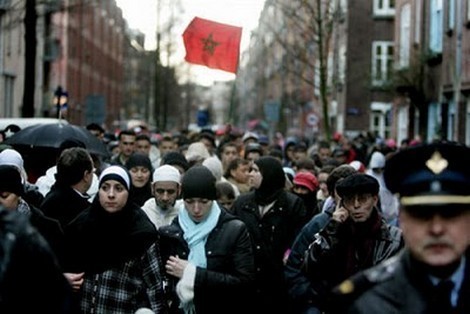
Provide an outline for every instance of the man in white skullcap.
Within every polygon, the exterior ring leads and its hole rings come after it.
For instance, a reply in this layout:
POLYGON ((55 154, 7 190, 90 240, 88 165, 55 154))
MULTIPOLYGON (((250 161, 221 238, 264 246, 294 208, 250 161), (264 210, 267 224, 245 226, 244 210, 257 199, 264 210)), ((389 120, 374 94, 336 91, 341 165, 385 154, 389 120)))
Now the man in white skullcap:
POLYGON ((142 207, 144 211, 158 230, 162 226, 169 225, 177 215, 179 206, 182 202, 182 200, 178 200, 181 190, 181 175, 177 168, 169 165, 162 165, 155 170, 153 174, 152 187, 152 192, 154 197, 146 201, 142 207))

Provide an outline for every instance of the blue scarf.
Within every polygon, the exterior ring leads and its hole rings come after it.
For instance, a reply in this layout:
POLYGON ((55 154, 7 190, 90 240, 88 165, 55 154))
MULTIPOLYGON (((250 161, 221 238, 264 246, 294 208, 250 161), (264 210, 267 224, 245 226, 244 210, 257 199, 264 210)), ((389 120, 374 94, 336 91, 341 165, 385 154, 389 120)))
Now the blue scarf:
POLYGON ((197 266, 204 268, 206 268, 207 264, 205 245, 209 234, 215 227, 218 221, 221 211, 216 201, 212 201, 212 205, 209 213, 205 220, 198 223, 196 223, 192 220, 184 206, 184 202, 179 208, 178 221, 184 233, 184 238, 188 245, 190 250, 188 261, 197 266))

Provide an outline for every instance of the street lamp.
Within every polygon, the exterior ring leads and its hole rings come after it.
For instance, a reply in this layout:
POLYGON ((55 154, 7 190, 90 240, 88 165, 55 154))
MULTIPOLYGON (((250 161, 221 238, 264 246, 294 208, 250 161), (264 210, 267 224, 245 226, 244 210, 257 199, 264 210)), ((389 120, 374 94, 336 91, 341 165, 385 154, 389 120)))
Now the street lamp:
POLYGON ((56 105, 57 117, 59 120, 61 117, 61 115, 62 109, 67 107, 68 98, 68 94, 66 91, 65 92, 61 86, 58 86, 54 93, 54 104, 56 105))

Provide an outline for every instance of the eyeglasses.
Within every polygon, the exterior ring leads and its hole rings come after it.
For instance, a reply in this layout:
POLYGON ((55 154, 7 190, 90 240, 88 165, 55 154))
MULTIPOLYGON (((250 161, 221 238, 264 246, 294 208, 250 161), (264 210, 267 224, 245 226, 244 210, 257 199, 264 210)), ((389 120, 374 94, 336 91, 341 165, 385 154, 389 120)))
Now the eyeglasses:
POLYGON ((343 204, 347 207, 355 206, 356 202, 360 204, 358 205, 361 205, 367 202, 372 196, 371 194, 358 194, 356 195, 351 195, 343 197, 342 200, 343 204))

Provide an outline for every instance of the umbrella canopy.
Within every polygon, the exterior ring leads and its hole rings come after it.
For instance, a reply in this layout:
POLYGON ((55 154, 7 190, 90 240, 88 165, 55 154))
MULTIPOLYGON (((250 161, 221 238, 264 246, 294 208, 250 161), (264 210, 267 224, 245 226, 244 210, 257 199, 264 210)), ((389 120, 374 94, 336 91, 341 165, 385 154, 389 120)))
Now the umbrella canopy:
POLYGON ((5 143, 15 147, 20 146, 32 148, 59 148, 61 144, 64 140, 71 139, 79 140, 83 142, 90 153, 105 156, 109 155, 106 145, 94 136, 93 134, 83 127, 70 124, 57 123, 55 124, 39 124, 27 127, 19 131, 5 141, 5 143))

